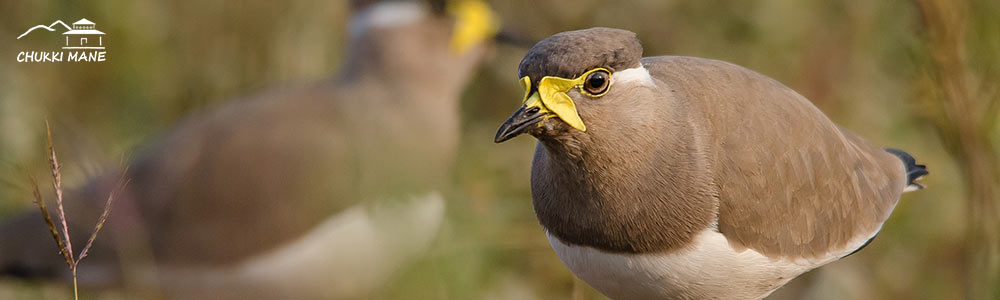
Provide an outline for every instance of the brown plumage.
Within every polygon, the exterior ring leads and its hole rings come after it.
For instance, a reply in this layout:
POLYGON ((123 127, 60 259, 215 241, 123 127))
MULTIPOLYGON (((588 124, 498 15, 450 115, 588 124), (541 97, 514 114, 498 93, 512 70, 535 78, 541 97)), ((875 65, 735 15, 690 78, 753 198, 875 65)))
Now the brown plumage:
POLYGON ((678 96, 690 99, 686 107, 700 116, 691 116, 695 133, 704 144, 694 146, 704 152, 714 183, 713 192, 719 198, 718 229, 732 241, 773 256, 815 257, 837 247, 841 247, 855 235, 875 231, 887 218, 907 183, 902 163, 898 158, 834 124, 806 99, 779 83, 749 70, 727 63, 690 58, 665 58, 651 61, 646 65, 654 77, 670 84, 678 96), (690 92, 705 90, 712 92, 694 94, 690 92))
MULTIPOLYGON (((277 91, 248 98, 191 117, 141 151, 129 168, 130 186, 114 207, 107 229, 81 270, 82 283, 150 285, 141 275, 149 275, 168 296, 180 298, 252 297, 259 298, 337 298, 362 296, 398 264, 418 254, 432 239, 443 214, 439 198, 416 204, 411 198, 424 196, 440 189, 458 145, 459 95, 485 52, 485 44, 459 54, 449 48, 453 23, 445 16, 425 13, 416 19, 386 24, 363 24, 388 20, 355 20, 346 67, 335 79, 298 89, 277 91), (292 255, 269 257, 274 252, 295 254, 283 247, 304 238, 337 216, 362 231, 344 233, 345 241, 329 241, 333 247, 300 269, 259 269, 299 258, 292 255), (137 271, 144 264, 156 265, 158 272, 137 271)), ((22 275, 49 276, 64 273, 51 242, 15 243, 45 227, 40 218, 28 215, 6 225, 0 232, 0 269, 22 275)), ((67 198, 74 237, 85 238, 110 186, 105 178, 98 178, 67 198)))
MULTIPOLYGON (((766 76, 729 63, 692 57, 641 57, 641 46, 633 33, 621 30, 598 28, 560 33, 540 42, 524 57, 518 76, 529 76, 533 82, 532 94, 543 75, 573 79, 596 67, 612 70, 609 91, 601 97, 587 96, 574 87, 567 91, 586 127, 586 132, 572 128, 557 117, 533 117, 531 107, 523 107, 502 126, 496 138, 499 142, 526 131, 540 140, 535 152, 531 180, 535 211, 560 257, 576 274, 610 296, 683 298, 762 297, 794 276, 855 250, 881 228, 907 186, 918 187, 912 180, 927 173, 923 167, 902 161, 910 157, 901 151, 899 158, 833 123, 804 97, 766 76), (731 290, 706 288, 727 279, 698 275, 671 275, 674 270, 639 270, 635 261, 607 270, 592 256, 580 259, 578 249, 598 249, 590 254, 605 257, 658 257, 672 263, 681 260, 698 269, 697 253, 689 253, 705 241, 704 234, 722 234, 735 258, 747 249, 772 259, 815 262, 781 271, 747 268, 759 287, 739 287, 742 266, 732 266, 731 290), (614 282, 616 268, 631 270, 622 272, 661 272, 665 279, 650 283, 652 287, 635 282, 614 282), (908 170, 920 175, 908 178, 908 170), (537 126, 522 126, 535 121, 537 126)), ((715 261, 711 266, 727 271, 715 261)))

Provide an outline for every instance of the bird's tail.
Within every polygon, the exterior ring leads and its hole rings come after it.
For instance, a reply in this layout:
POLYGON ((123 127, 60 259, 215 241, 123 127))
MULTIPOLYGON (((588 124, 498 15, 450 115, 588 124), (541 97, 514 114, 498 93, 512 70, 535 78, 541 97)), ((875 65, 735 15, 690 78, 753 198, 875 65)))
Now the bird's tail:
POLYGON ((919 165, 911 155, 899 149, 885 148, 886 151, 900 158, 904 165, 907 177, 907 185, 904 189, 904 192, 916 191, 924 188, 924 186, 915 182, 929 173, 925 165, 919 165))

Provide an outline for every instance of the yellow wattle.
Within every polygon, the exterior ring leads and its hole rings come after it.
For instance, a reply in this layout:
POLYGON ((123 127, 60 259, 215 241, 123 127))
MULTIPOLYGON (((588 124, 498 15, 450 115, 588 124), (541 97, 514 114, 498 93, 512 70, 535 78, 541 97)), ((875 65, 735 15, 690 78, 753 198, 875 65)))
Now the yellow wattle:
POLYGON ((480 0, 462 0, 449 4, 448 10, 454 17, 454 28, 450 44, 451 51, 457 54, 463 54, 475 46, 492 37, 498 32, 500 24, 498 19, 488 4, 480 0))
POLYGON ((575 104, 566 92, 583 81, 583 77, 573 80, 550 76, 546 76, 539 82, 538 92, 544 105, 566 123, 572 127, 585 132, 586 128, 576 109, 575 104))
MULTIPOLYGON (((590 74, 600 71, 611 73, 608 69, 602 68, 595 68, 588 71, 576 78, 570 79, 552 76, 545 76, 539 81, 539 85, 535 94, 531 94, 531 80, 529 76, 525 76, 520 79, 520 83, 525 92, 524 104, 528 107, 532 107, 536 106, 544 112, 557 116, 572 127, 585 132, 586 128, 572 100, 567 94, 568 91, 577 86, 581 86, 581 93, 583 93, 582 86, 590 74)), ((598 95, 593 95, 586 93, 592 97, 598 97, 606 93, 606 88, 605 91, 598 95)))

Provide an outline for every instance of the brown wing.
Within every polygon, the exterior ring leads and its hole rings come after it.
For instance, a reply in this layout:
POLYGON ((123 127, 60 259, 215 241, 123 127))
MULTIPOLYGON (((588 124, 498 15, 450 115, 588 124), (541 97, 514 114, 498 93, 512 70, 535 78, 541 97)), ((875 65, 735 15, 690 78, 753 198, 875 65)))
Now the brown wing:
MULTIPOLYGON (((154 253, 158 262, 178 264, 230 264, 274 248, 297 238, 324 220, 345 208, 363 201, 392 200, 401 195, 421 195, 443 179, 450 159, 450 143, 434 139, 432 134, 414 135, 413 131, 430 132, 441 125, 421 123, 425 118, 410 115, 412 110, 393 107, 372 107, 393 99, 370 89, 336 89, 319 87, 249 99, 189 118, 171 132, 150 146, 130 166, 130 196, 117 204, 109 222, 109 228, 121 227, 137 237, 123 243, 133 246, 148 238, 149 245, 137 245, 154 253), (380 114, 357 113, 373 111, 380 114)), ((106 195, 110 182, 96 182, 82 194, 106 195)), ((93 200, 103 201, 102 195, 93 200)))
MULTIPOLYGON (((295 91, 292 96, 276 97, 268 96, 242 101, 189 118, 173 131, 146 149, 131 167, 132 182, 130 186, 135 203, 134 213, 140 216, 144 228, 141 234, 148 235, 150 248, 160 262, 191 264, 224 264, 236 262, 296 238, 334 212, 350 205, 357 200, 351 192, 356 171, 349 162, 352 150, 342 127, 336 121, 336 114, 306 92, 295 91)), ((126 216, 127 208, 123 207, 118 216, 126 216)))
POLYGON ((797 257, 821 257, 833 249, 844 250, 850 239, 875 232, 888 217, 905 187, 905 173, 899 159, 836 125, 806 99, 789 88, 763 75, 729 63, 704 59, 677 57, 660 57, 644 61, 655 78, 663 79, 671 87, 678 98, 685 98, 695 110, 694 124, 699 128, 708 149, 719 200, 718 229, 734 244, 751 248, 770 256, 797 257))

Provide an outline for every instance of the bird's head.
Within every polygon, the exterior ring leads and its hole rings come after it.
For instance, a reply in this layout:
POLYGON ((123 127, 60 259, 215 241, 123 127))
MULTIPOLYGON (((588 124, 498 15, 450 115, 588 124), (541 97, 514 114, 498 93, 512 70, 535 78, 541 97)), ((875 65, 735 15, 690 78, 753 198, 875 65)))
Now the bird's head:
POLYGON ((649 91, 653 84, 652 78, 640 63, 642 48, 635 34, 625 30, 605 28, 593 28, 560 33, 547 38, 534 45, 521 61, 518 72, 521 85, 525 92, 522 106, 501 125, 495 137, 495 142, 500 143, 526 132, 538 138, 586 134, 595 127, 610 126, 610 121, 626 118, 642 106, 643 97, 637 97, 649 91))
POLYGON ((350 67, 372 72, 378 72, 384 76, 400 76, 407 77, 413 74, 431 74, 440 81, 457 81, 467 77, 483 58, 486 50, 500 31, 499 19, 487 3, 481 0, 420 1, 414 0, 386 1, 357 0, 352 2, 353 17, 350 23, 350 67))

